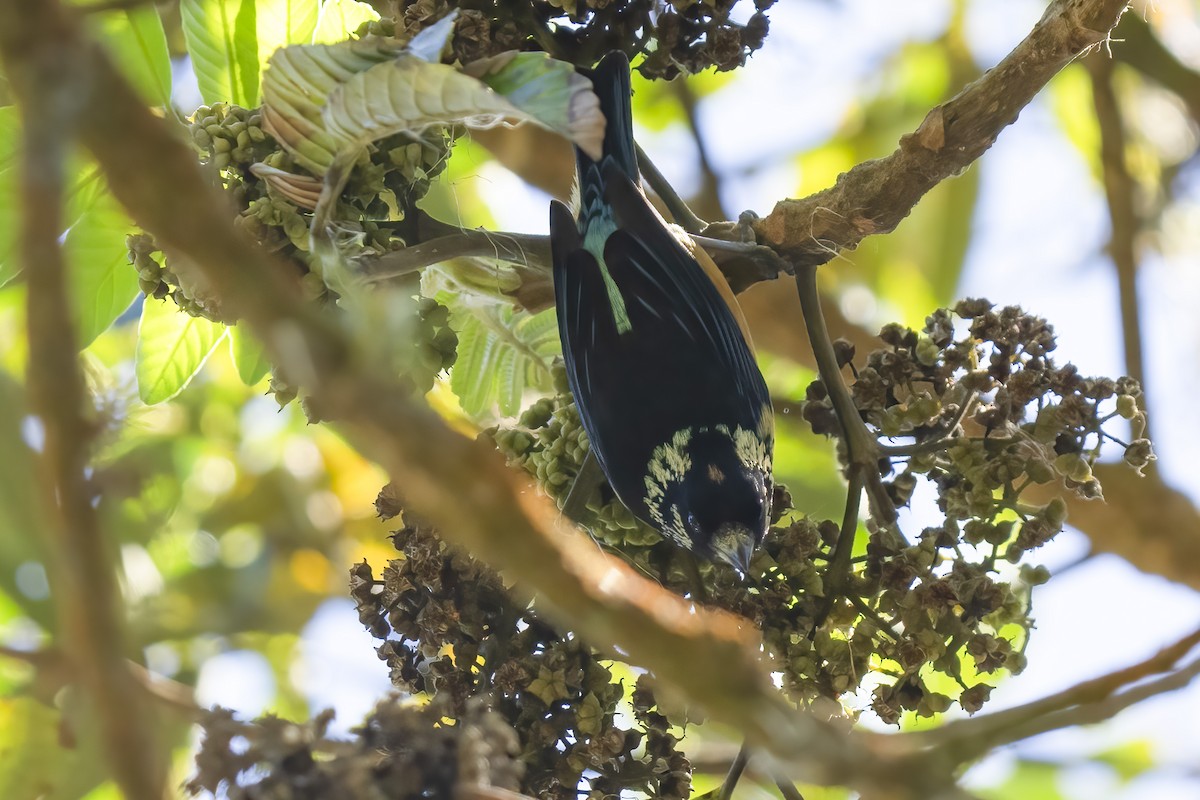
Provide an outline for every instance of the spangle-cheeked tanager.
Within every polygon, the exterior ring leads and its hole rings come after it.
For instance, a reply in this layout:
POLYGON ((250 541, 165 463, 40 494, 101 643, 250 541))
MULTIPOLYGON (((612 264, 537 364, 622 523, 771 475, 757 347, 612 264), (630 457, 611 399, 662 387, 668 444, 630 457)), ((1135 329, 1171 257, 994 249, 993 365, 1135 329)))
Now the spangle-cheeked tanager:
POLYGON ((747 327, 728 284, 711 259, 680 230, 665 223, 642 194, 633 139, 629 63, 623 53, 612 52, 589 74, 607 122, 601 157, 597 162, 577 148, 578 215, 556 201, 551 206, 551 234, 557 315, 569 383, 594 454, 618 498, 637 516, 680 546, 707 560, 720 559, 745 574, 755 547, 762 541, 769 523, 772 490, 773 416, 767 389, 754 357, 747 327))

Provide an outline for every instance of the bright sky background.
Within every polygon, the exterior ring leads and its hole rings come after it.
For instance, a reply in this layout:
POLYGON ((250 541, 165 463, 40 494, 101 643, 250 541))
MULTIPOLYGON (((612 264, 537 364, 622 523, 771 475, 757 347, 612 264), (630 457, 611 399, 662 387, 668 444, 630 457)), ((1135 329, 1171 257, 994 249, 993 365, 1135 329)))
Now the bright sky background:
MULTIPOLYGON (((1115 274, 1101 252, 1108 233, 1107 211, 1084 162, 1063 136, 1043 98, 1037 100, 981 160, 982 183, 972 246, 959 294, 1018 304, 1050 318, 1059 334, 1059 357, 1079 364, 1082 372, 1115 375, 1122 371, 1115 274)), ((768 212, 775 201, 793 193, 799 177, 789 163, 745 173, 743 168, 777 152, 783 158, 826 139, 897 44, 939 36, 951 12, 948 0, 889 3, 876 0, 787 0, 771 9, 772 31, 765 46, 730 85, 702 103, 699 116, 730 208, 768 212)), ((1115 557, 1098 557, 1054 580, 1034 594, 1037 625, 1028 651, 1029 669, 996 689, 988 712, 1035 699, 1089 677, 1138 661, 1200 623, 1200 596, 1162 580, 1142 575, 1115 557)), ((1164 248, 1175 255, 1146 257, 1140 278, 1152 420, 1159 437, 1156 446, 1166 480, 1200 502, 1200 473, 1189 467, 1200 438, 1200 417, 1192 408, 1200 390, 1200 316, 1194 312, 1200 281, 1194 254, 1200 237, 1200 181, 1193 181, 1191 196, 1182 203, 1174 223, 1178 236, 1164 248)), ((993 756, 967 774, 967 786, 986 786, 1002 781, 1015 757, 1074 761, 1132 739, 1147 739, 1166 769, 1122 786, 1109 768, 1083 764, 1064 773, 1059 788, 1071 800, 1191 800, 1200 797, 1200 685, 1147 702, 1101 727, 1047 734, 993 756)), ((390 686, 385 665, 374 658, 373 641, 360 627, 349 599, 326 602, 305 630, 296 680, 316 708, 334 706, 342 731, 355 723, 390 686)), ((200 679, 199 700, 229 706, 251 716, 264 710, 275 690, 270 670, 260 655, 234 651, 208 660, 200 679)), ((970 3, 968 37, 981 67, 991 66, 1027 33, 1046 5, 1034 0, 970 3)), ((546 232, 547 198, 490 164, 475 178, 503 230, 546 232)), ((639 138, 656 162, 686 195, 695 156, 689 135, 680 128, 639 138)), ((1050 566, 1070 563, 1087 551, 1085 537, 1069 529, 1037 556, 1050 566)), ((1200 35, 1193 21, 1172 33, 1199 54, 1200 35)))

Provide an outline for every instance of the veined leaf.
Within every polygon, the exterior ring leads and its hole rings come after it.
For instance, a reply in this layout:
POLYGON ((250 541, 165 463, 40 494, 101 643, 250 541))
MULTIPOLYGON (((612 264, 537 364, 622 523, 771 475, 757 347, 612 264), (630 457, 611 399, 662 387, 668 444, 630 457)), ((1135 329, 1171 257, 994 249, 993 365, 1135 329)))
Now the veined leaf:
POLYGON ((271 363, 267 360, 263 347, 256 338, 244 328, 239 326, 229 328, 230 351, 239 376, 246 385, 253 386, 263 379, 271 368, 271 363))
POLYGON ((450 306, 452 313, 452 325, 459 335, 458 358, 451 370, 451 387, 467 415, 480 416, 496 405, 502 415, 510 416, 519 413, 525 391, 532 388, 549 389, 551 385, 549 368, 550 360, 561 351, 554 309, 532 314, 516 309, 509 303, 479 296, 443 293, 437 298, 450 306))
POLYGON ((101 43, 110 56, 147 102, 157 106, 165 106, 170 102, 172 85, 170 61, 166 37, 161 20, 152 5, 123 10, 88 14, 86 18, 91 32, 101 43))
POLYGON ((319 19, 311 41, 315 44, 329 44, 343 42, 365 22, 379 19, 378 13, 369 4, 355 0, 326 0, 321 7, 319 19))
POLYGON ((79 213, 64 240, 64 251, 71 274, 72 298, 77 328, 78 344, 81 349, 87 346, 132 304, 139 291, 138 273, 129 263, 124 237, 137 227, 103 184, 97 182, 84 190, 79 213))
POLYGON ((258 0, 256 11, 257 17, 256 27, 260 69, 265 67, 270 56, 279 48, 292 45, 309 44, 317 27, 320 10, 320 0, 258 0))
POLYGON ((203 318, 193 317, 183 312, 173 303, 165 301, 148 301, 144 306, 139 329, 135 368, 140 397, 147 405, 161 403, 177 395, 200 369, 226 332, 226 327, 203 318))
POLYGON ((399 132, 419 132, 433 125, 457 122, 475 128, 489 128, 508 122, 533 122, 568 137, 586 151, 598 154, 604 125, 590 81, 577 73, 571 65, 551 59, 543 53, 508 53, 470 65, 471 75, 441 63, 432 63, 407 54, 359 73, 331 91, 322 113, 325 128, 347 150, 399 132))
POLYGON ((321 110, 333 88, 358 73, 395 56, 398 51, 396 46, 380 39, 373 38, 336 44, 283 48, 271 55, 263 86, 263 120, 265 129, 290 151, 302 166, 315 174, 323 175, 340 149, 339 143, 324 129, 321 110))
POLYGON ((182 26, 204 103, 225 101, 249 108, 258 105, 260 68, 257 38, 256 0, 181 0, 180 6, 182 26))
POLYGON ((598 154, 605 124, 590 82, 568 64, 554 60, 541 53, 508 53, 471 64, 465 71, 420 57, 437 52, 437 42, 424 37, 413 52, 402 51, 386 40, 371 36, 363 40, 281 49, 272 56, 264 82, 264 126, 307 169, 322 176, 338 156, 352 155, 371 142, 402 131, 418 135, 430 126, 459 123, 478 128, 530 121, 562 134, 587 151, 598 154))

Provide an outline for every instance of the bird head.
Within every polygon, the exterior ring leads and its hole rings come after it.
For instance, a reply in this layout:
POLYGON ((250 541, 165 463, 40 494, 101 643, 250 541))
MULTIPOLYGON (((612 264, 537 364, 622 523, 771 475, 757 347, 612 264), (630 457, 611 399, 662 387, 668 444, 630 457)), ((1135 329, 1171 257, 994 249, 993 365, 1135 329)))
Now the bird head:
POLYGON ((672 498, 691 550, 702 559, 722 561, 732 566, 743 576, 747 574, 754 549, 762 542, 769 524, 771 492, 769 476, 740 458, 727 437, 714 436, 707 441, 702 437, 692 443, 690 465, 672 498))

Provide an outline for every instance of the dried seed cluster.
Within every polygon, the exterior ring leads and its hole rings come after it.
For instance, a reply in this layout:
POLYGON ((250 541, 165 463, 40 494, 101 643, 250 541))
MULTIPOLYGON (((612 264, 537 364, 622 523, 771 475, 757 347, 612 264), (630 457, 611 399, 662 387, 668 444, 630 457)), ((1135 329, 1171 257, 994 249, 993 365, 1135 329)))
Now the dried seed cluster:
MULTIPOLYGON (((645 675, 631 688, 615 676, 611 663, 571 633, 559 634, 542 620, 534 606, 514 600, 493 570, 448 544, 409 513, 404 513, 404 526, 392 536, 403 557, 390 561, 378 581, 367 563, 356 564, 351 573, 351 591, 364 624, 382 643, 377 652, 389 665, 393 684, 408 694, 436 697, 446 715, 455 717, 482 700, 519 733, 518 759, 525 767, 520 789, 531 796, 559 800, 578 798, 581 781, 595 797, 615 796, 625 789, 649 790, 654 797, 686 799, 690 791, 690 765, 678 748, 678 730, 658 711, 645 675), (632 722, 618 722, 617 710, 624 710, 632 722)), ((385 517, 398 510, 398 500, 386 489, 376 506, 385 517)))
POLYGON ((458 7, 459 16, 451 43, 453 58, 465 63, 509 50, 541 49, 562 60, 589 66, 610 50, 624 50, 628 55, 646 54, 639 68, 647 78, 672 78, 682 73, 695 73, 711 67, 724 71, 742 66, 749 55, 761 47, 770 28, 766 13, 775 0, 742 1, 754 9, 744 24, 735 23, 732 13, 739 0, 673 0, 667 3, 650 0, 492 0, 466 3, 453 0, 390 0, 390 19, 371 28, 371 32, 405 39, 458 7))
POLYGON ((453 797, 461 785, 491 787, 512 791, 519 787, 524 765, 515 757, 518 743, 515 732, 502 718, 479 701, 451 711, 447 700, 437 697, 424 706, 392 698, 380 702, 351 740, 328 737, 327 730, 333 714, 328 711, 301 725, 270 716, 253 722, 237 721, 229 710, 217 708, 200 721, 205 734, 196 761, 197 771, 185 787, 193 796, 204 791, 233 800, 320 800, 327 797, 348 800, 377 800, 383 798, 453 797))
MULTIPOLYGON (((915 544, 908 542, 893 526, 872 520, 865 560, 852 574, 846 596, 868 626, 887 626, 875 652, 880 668, 893 677, 875 688, 873 708, 883 719, 894 722, 905 709, 926 714, 946 709, 954 699, 968 712, 977 711, 992 690, 984 678, 1002 668, 1015 673, 1024 668, 1023 648, 1029 629, 1029 588, 1049 578, 1044 568, 1021 564, 1026 553, 1046 543, 1063 528, 1067 507, 1061 496, 1039 505, 1021 499, 1028 487, 1058 482, 1082 498, 1098 498, 1102 490, 1090 471, 1105 443, 1120 445, 1129 464, 1140 470, 1153 458, 1148 440, 1139 437, 1146 421, 1138 406, 1140 388, 1130 379, 1084 378, 1071 363, 1058 367, 1051 356, 1057 345, 1049 323, 1012 306, 996 309, 988 301, 973 299, 931 314, 921 332, 893 324, 881 330, 882 347, 868 355, 864 368, 854 369, 852 348, 842 342, 838 348, 840 361, 855 372, 851 392, 863 420, 879 438, 894 443, 879 463, 885 489, 895 507, 907 506, 920 481, 927 481, 936 493, 943 523, 922 531, 915 544), (1130 421, 1135 437, 1127 445, 1103 427, 1120 416, 1130 421)), ((802 415, 818 433, 834 433, 839 427, 823 382, 810 384, 802 415)))

